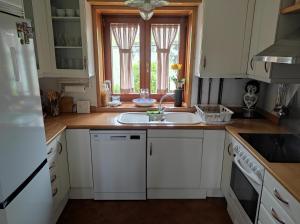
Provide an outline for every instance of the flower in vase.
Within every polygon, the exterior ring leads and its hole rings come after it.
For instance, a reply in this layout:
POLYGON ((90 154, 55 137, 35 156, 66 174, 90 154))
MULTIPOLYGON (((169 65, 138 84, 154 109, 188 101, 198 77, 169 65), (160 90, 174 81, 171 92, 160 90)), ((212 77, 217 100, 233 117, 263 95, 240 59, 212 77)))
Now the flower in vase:
POLYGON ((180 71, 182 70, 182 64, 176 63, 178 64, 173 64, 171 65, 171 69, 177 72, 177 74, 171 77, 171 79, 175 84, 177 89, 182 89, 185 82, 185 78, 179 78, 180 71))

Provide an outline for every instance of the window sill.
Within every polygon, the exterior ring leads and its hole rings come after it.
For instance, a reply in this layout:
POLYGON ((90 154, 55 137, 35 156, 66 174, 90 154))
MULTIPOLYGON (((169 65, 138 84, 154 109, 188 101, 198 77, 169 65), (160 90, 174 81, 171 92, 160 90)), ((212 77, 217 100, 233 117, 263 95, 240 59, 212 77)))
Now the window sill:
MULTIPOLYGON (((158 103, 151 107, 137 107, 131 102, 122 102, 122 105, 117 107, 104 107, 92 108, 92 112, 143 112, 151 110, 154 110, 158 108, 158 103)), ((174 103, 170 103, 172 102, 168 103, 163 103, 162 106, 166 108, 166 111, 171 112, 189 112, 193 111, 193 108, 187 107, 186 102, 185 104, 184 102, 182 107, 174 107, 174 103)))

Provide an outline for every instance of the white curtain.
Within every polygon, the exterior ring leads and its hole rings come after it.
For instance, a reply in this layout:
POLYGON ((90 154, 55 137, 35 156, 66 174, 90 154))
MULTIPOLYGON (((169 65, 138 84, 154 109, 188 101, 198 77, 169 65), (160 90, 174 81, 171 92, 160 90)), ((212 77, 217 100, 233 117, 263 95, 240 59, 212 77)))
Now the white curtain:
POLYGON ((179 27, 179 25, 171 24, 154 24, 156 25, 152 25, 152 31, 153 35, 157 48, 157 89, 158 93, 166 93, 168 90, 169 68, 169 57, 171 45, 172 45, 176 37, 179 27))
POLYGON ((132 69, 132 49, 136 36, 138 28, 138 24, 118 23, 116 24, 111 24, 111 29, 114 37, 119 48, 120 56, 120 77, 121 89, 121 93, 129 93, 133 92, 133 82, 134 84, 132 69))

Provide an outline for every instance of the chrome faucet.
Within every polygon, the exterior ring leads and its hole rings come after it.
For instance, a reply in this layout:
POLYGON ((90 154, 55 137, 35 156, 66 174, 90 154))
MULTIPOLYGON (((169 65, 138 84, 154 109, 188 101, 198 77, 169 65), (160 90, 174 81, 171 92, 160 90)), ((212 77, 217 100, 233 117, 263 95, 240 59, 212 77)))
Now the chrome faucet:
POLYGON ((172 93, 169 93, 165 94, 165 95, 161 97, 158 107, 158 109, 160 112, 164 112, 165 108, 161 106, 163 105, 162 104, 163 100, 167 98, 168 97, 173 97, 173 99, 175 95, 172 93))

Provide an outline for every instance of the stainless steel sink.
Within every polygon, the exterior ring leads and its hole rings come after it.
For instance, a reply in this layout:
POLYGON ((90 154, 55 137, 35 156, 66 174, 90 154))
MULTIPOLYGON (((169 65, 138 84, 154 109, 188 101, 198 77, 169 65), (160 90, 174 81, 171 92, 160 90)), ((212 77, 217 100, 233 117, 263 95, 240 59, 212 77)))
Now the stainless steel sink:
POLYGON ((148 116, 146 112, 130 112, 126 113, 122 113, 118 118, 118 122, 122 124, 167 124, 165 125, 171 124, 190 125, 197 124, 201 123, 201 119, 199 118, 201 117, 196 114, 187 112, 165 112, 163 117, 165 118, 160 121, 150 121, 148 116))

